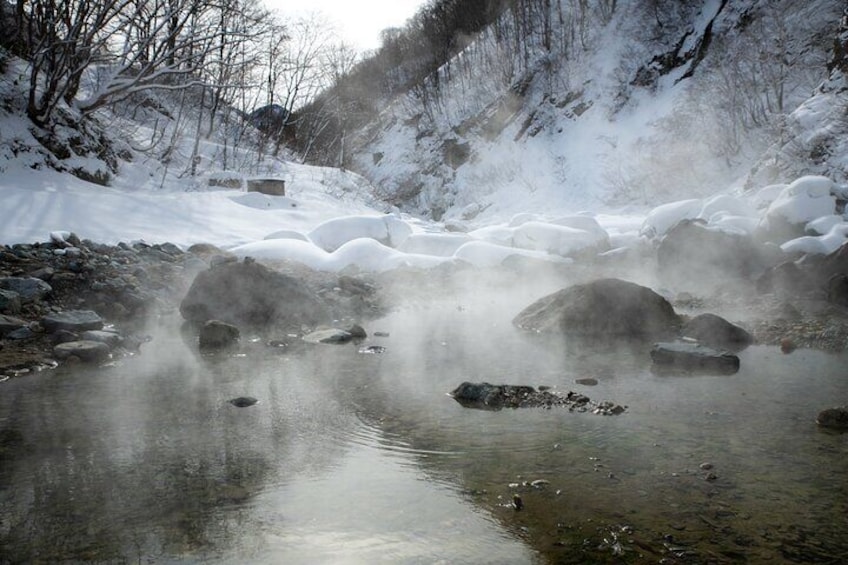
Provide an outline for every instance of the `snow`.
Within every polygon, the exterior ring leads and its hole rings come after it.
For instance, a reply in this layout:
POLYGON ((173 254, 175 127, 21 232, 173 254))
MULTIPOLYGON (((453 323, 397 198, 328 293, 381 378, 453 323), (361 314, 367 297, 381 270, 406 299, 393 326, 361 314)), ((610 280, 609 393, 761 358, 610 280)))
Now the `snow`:
POLYGON ((689 199, 680 201, 673 202, 659 206, 650 211, 645 219, 640 232, 650 237, 661 237, 672 227, 684 219, 692 219, 697 217, 701 210, 702 206, 701 200, 697 199, 689 199))
POLYGON ((787 253, 825 254, 829 254, 835 251, 848 241, 848 224, 844 223, 840 223, 832 227, 825 235, 819 236, 805 236, 791 240, 781 245, 781 249, 787 253))
POLYGON ((843 216, 834 213, 836 184, 824 177, 805 176, 790 184, 768 186, 747 196, 723 194, 705 199, 688 199, 659 206, 643 214, 616 211, 593 215, 550 209, 547 214, 522 212, 516 207, 504 222, 480 225, 468 219, 469 233, 447 232, 445 225, 397 213, 385 214, 372 207, 368 191, 350 190, 352 186, 363 187, 361 176, 346 180, 344 171, 334 172, 291 163, 286 165, 290 196, 272 196, 233 189, 186 190, 184 183, 173 181, 162 188, 128 182, 145 176, 130 166, 124 177, 116 179, 117 188, 94 185, 50 170, 23 170, 10 167, 0 178, 0 242, 8 244, 47 240, 66 242, 72 232, 83 238, 113 244, 122 241, 172 242, 184 248, 196 243, 212 243, 239 256, 271 261, 294 261, 318 270, 337 272, 347 269, 382 271, 401 267, 430 268, 446 263, 465 262, 478 267, 495 267, 514 256, 567 264, 576 254, 618 254, 646 244, 648 237, 662 236, 681 219, 698 218, 711 228, 752 235, 761 221, 778 216, 805 225, 809 234, 782 244, 785 253, 831 253, 848 239, 848 224, 843 216), (764 212, 761 203, 774 197, 764 212))
POLYGON ((823 216, 834 215, 836 200, 831 191, 834 187, 834 182, 825 177, 817 176, 805 176, 798 179, 785 188, 767 210, 765 217, 767 221, 783 220, 791 224, 804 224, 823 216))

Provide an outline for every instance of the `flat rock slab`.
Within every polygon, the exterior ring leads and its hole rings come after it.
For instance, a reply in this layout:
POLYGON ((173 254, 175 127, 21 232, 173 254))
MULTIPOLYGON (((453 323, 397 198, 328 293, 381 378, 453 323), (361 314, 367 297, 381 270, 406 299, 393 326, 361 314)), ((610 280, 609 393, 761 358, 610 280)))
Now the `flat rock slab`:
POLYGON ((100 362, 109 359, 110 350, 109 346, 104 343, 93 341, 82 340, 63 343, 55 346, 53 352, 56 357, 63 360, 72 357, 76 357, 85 362, 100 362))
POLYGON ((48 315, 42 318, 42 324, 47 332, 52 333, 61 330, 80 332, 91 330, 100 330, 103 326, 103 319, 96 312, 88 310, 72 310, 48 315))
POLYGON ((740 365, 740 359, 734 354, 695 343, 679 342, 656 343, 651 352, 651 358, 656 366, 663 369, 680 370, 690 372, 698 372, 726 374, 732 374, 738 372, 740 365))
POLYGON ((26 321, 10 316, 4 315, 0 315, 0 338, 8 333, 18 329, 26 325, 26 321))
POLYGON ((340 344, 346 343, 354 339, 354 335, 347 331, 338 329, 327 329, 325 330, 318 330, 305 335, 302 339, 309 343, 340 344))
POLYGON ((123 341, 123 337, 116 332, 103 330, 89 330, 82 333, 80 337, 83 341, 93 341, 103 343, 107 345, 111 348, 117 347, 123 341))

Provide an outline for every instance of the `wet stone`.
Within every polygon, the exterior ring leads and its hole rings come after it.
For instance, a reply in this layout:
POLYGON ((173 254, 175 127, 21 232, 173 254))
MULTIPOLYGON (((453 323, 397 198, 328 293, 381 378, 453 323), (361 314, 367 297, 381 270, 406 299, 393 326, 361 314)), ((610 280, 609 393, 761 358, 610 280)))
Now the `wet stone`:
POLYGON ((100 330, 103 326, 103 319, 96 312, 89 310, 72 310, 46 315, 41 321, 46 331, 51 333, 61 330, 75 331, 78 332, 89 330, 100 330))
POLYGON ((839 407, 826 409, 820 412, 816 420, 817 424, 822 427, 832 429, 844 431, 848 431, 848 406, 839 407))
POLYGON ((55 346, 53 350, 55 356, 62 360, 74 357, 86 362, 99 362, 107 360, 110 354, 110 350, 109 346, 103 343, 99 342, 80 340, 60 344, 55 346))
POLYGON ((346 343, 354 339, 353 335, 347 331, 338 329, 326 329, 312 332, 304 336, 303 340, 309 343, 340 344, 346 343))
POLYGON ((251 397, 238 397, 227 401, 234 406, 241 408, 249 407, 258 404, 258 399, 251 397))
POLYGON ((52 287, 47 283, 40 279, 32 277, 4 277, 0 279, 0 289, 14 292, 18 294, 22 303, 25 304, 40 300, 45 296, 52 291, 52 287))
POLYGON ((688 372, 702 372, 724 374, 732 374, 738 372, 740 365, 739 357, 734 354, 695 343, 681 342, 656 343, 651 351, 651 355, 655 368, 664 369, 680 370, 688 372))

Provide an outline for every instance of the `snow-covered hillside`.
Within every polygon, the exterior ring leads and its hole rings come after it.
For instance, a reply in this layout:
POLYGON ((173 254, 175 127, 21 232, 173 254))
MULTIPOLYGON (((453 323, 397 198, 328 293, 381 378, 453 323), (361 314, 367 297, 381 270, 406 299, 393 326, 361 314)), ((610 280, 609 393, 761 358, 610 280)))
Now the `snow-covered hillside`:
MULTIPOLYGON (((699 197, 740 187, 766 148, 786 134, 786 118, 827 76, 826 64, 840 19, 841 5, 828 0, 809 1, 705 0, 701 2, 645 2, 619 1, 612 13, 578 16, 574 2, 551 2, 550 37, 544 38, 541 26, 524 39, 524 50, 504 44, 514 23, 506 13, 500 27, 483 33, 424 86, 389 105, 375 125, 359 137, 355 168, 371 180, 386 199, 409 211, 438 218, 479 217, 502 222, 518 209, 557 214, 614 207, 654 205, 686 197, 699 197)), ((823 166, 813 170, 803 161, 757 183, 790 182, 800 174, 828 173, 823 166)))

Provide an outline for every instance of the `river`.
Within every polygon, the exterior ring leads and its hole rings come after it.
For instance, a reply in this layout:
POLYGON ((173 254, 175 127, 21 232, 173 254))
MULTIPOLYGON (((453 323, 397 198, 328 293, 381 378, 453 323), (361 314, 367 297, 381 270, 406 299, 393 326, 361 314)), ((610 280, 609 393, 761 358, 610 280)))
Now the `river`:
POLYGON ((786 356, 776 348, 754 346, 743 352, 741 372, 731 376, 654 374, 645 347, 597 347, 522 333, 509 323, 516 310, 493 295, 474 293, 410 303, 366 327, 371 337, 361 344, 270 347, 248 335, 238 354, 200 356, 191 342, 165 324, 156 328, 141 354, 98 368, 70 366, 0 382, 0 562, 291 563, 627 563, 840 562, 848 553, 848 435, 819 430, 814 421, 818 410, 848 401, 847 358, 803 349, 786 356), (551 386, 628 406, 624 415, 604 416, 555 408, 486 411, 464 408, 445 394, 464 381, 551 386), (238 396, 256 397, 260 403, 240 409, 227 401, 238 396), (368 344, 386 347, 383 353, 361 353, 368 344), (596 378, 597 386, 577 385, 576 378, 596 378))

